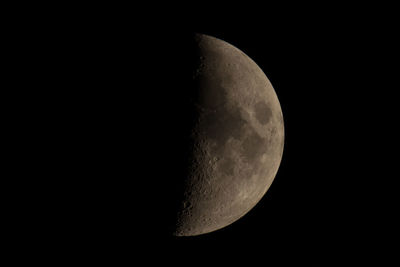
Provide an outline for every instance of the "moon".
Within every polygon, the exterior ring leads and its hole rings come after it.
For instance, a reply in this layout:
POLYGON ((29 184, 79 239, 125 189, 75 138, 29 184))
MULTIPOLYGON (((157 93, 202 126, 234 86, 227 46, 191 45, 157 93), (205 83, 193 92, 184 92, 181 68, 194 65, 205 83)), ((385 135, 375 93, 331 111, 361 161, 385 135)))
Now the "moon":
POLYGON ((196 34, 194 38, 199 57, 192 76, 193 82, 194 105, 197 116, 190 133, 192 144, 187 175, 184 182, 182 200, 178 209, 173 234, 177 236, 195 236, 215 231, 233 223, 243 216, 255 206, 267 192, 277 173, 281 161, 284 144, 284 125, 281 107, 276 94, 269 80, 257 64, 239 49, 224 41, 204 34, 196 34))

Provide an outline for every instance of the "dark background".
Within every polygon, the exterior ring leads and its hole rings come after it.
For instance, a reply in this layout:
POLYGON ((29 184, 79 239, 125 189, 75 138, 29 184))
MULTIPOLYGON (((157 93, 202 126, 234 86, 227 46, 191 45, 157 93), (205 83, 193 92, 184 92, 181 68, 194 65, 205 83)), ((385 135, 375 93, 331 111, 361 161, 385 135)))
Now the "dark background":
POLYGON ((351 256, 357 258, 377 254, 386 243, 393 235, 387 229, 390 224, 390 202, 384 191, 388 184, 381 183, 387 172, 381 164, 385 155, 381 149, 388 135, 387 122, 381 113, 391 113, 392 106, 386 105, 385 76, 378 75, 389 57, 387 50, 391 44, 390 15, 372 7, 319 7, 304 5, 281 8, 254 6, 235 12, 228 10, 219 13, 213 8, 203 12, 194 7, 178 14, 161 11, 157 13, 151 12, 111 10, 99 13, 96 8, 78 9, 73 13, 53 12, 22 24, 17 34, 22 39, 14 44, 19 56, 14 65, 28 71, 24 79, 15 79, 17 85, 27 82, 33 88, 20 96, 28 108, 19 122, 23 128, 17 135, 28 159, 34 158, 26 168, 35 177, 23 183, 22 189, 34 195, 22 205, 26 212, 20 226, 29 238, 31 246, 42 246, 57 255, 77 255, 98 259, 159 261, 180 266, 198 262, 209 265, 215 262, 237 264, 299 262, 314 266, 351 256), (186 89, 190 81, 191 60, 190 37, 192 32, 204 33, 226 41, 240 49, 256 62, 271 81, 281 103, 285 124, 285 147, 281 165, 272 186, 262 200, 245 216, 231 225, 213 233, 195 237, 172 237, 166 234, 174 200, 175 177, 185 174, 180 167, 183 147, 182 134, 187 129, 188 111, 186 89))

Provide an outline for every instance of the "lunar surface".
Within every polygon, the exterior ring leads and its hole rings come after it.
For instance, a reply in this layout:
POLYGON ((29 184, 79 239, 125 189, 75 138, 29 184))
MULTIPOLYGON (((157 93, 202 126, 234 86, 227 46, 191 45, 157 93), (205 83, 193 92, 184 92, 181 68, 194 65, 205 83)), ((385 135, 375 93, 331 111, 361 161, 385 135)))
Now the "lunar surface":
POLYGON ((184 183, 183 196, 177 215, 174 236, 192 236, 208 233, 222 228, 234 222, 243 216, 256 205, 267 191, 274 179, 281 161, 284 144, 284 128, 282 111, 276 94, 271 84, 266 76, 256 63, 241 51, 226 42, 210 36, 197 34, 195 43, 199 53, 199 58, 193 74, 195 101, 197 116, 190 134, 192 142, 192 151, 189 164, 188 174, 184 183))

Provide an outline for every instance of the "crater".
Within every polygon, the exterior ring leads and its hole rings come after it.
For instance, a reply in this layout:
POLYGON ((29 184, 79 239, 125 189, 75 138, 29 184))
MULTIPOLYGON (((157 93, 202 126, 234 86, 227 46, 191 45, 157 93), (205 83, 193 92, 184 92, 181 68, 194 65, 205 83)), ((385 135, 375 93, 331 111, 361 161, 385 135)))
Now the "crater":
POLYGON ((269 106, 264 102, 258 102, 255 106, 255 116, 259 123, 264 125, 268 123, 270 121, 272 114, 272 112, 269 106))

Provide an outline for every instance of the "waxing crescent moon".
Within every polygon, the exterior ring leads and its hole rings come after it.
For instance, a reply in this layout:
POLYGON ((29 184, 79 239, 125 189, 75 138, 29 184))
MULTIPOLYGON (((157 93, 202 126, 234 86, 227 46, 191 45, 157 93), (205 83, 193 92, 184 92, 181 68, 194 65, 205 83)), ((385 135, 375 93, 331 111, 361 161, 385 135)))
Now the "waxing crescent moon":
POLYGON ((208 233, 222 228, 234 222, 243 216, 257 204, 268 190, 276 175, 281 161, 284 144, 284 125, 282 112, 278 98, 269 80, 257 64, 240 50, 226 42, 213 37, 201 34, 196 34, 195 43, 199 53, 198 63, 193 74, 194 88, 196 97, 195 104, 198 116, 191 133, 191 137, 193 144, 188 173, 184 187, 183 199, 177 214, 174 236, 192 236, 208 233))

